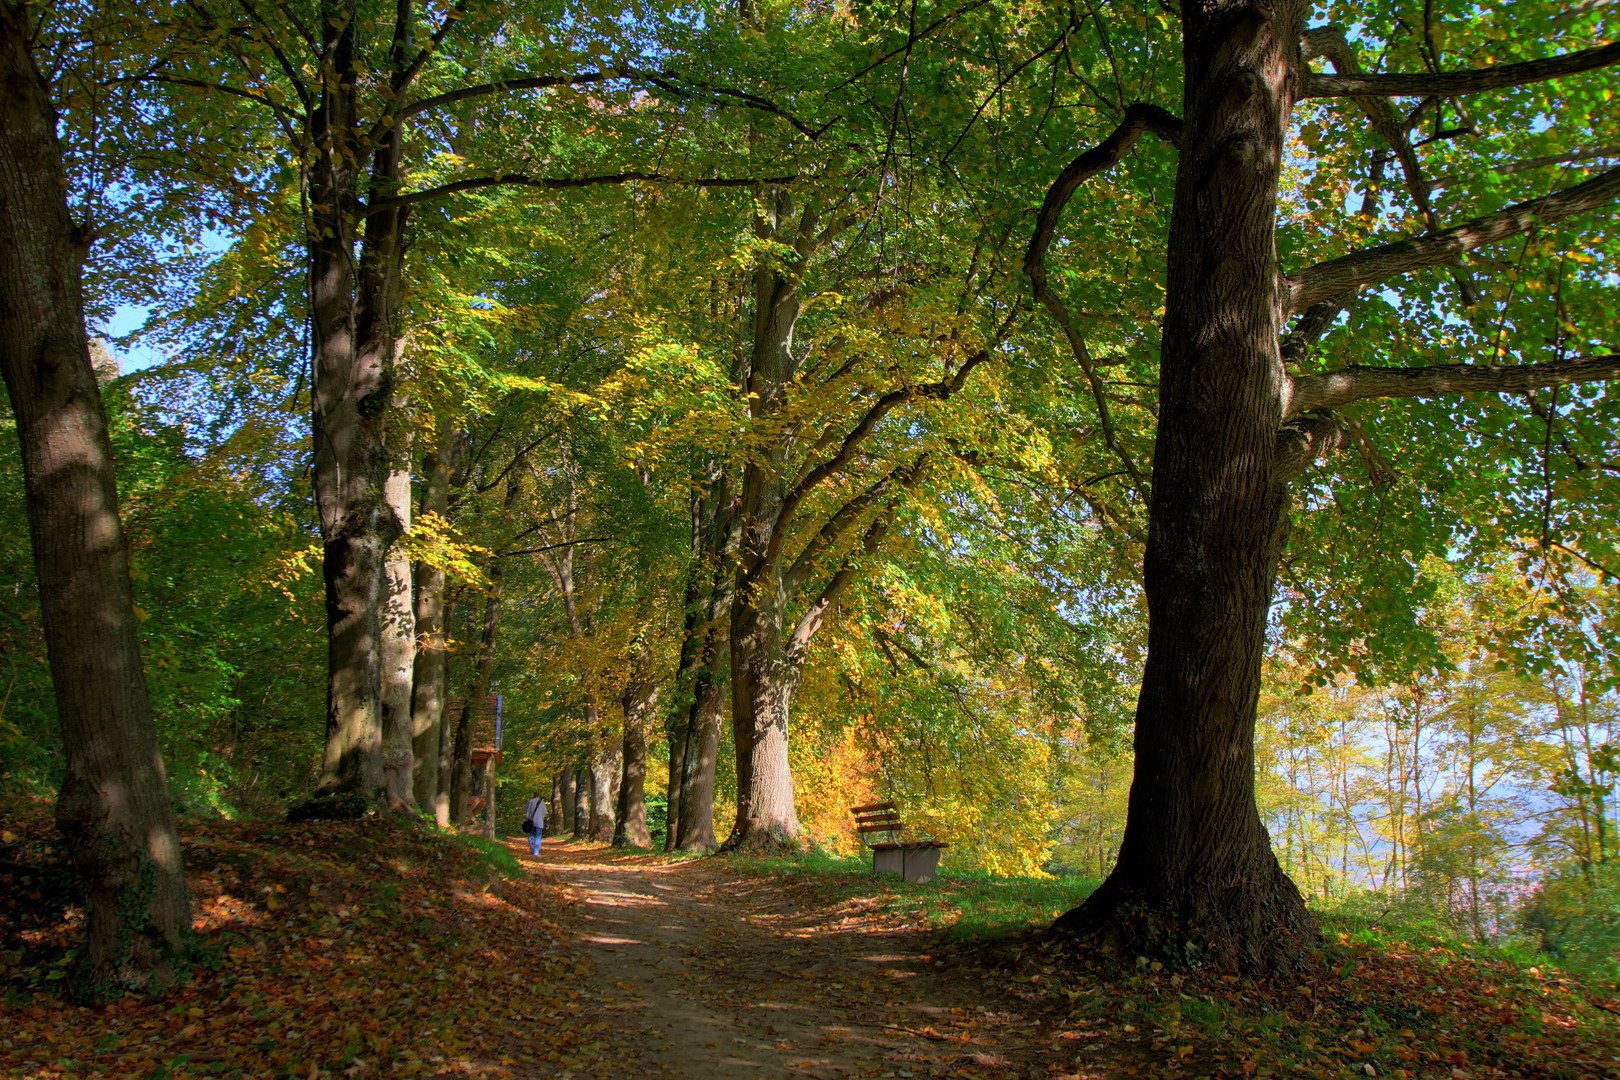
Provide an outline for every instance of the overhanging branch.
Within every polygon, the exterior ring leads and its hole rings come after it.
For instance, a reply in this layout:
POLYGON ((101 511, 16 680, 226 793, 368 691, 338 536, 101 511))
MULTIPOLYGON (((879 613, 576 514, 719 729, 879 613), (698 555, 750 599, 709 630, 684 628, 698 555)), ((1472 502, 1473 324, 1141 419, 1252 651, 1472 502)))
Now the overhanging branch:
POLYGON ((1603 46, 1533 61, 1505 64, 1469 71, 1429 73, 1367 74, 1343 74, 1327 75, 1310 72, 1305 75, 1299 99, 1340 96, 1425 96, 1446 97, 1520 86, 1620 64, 1620 41, 1603 46))
POLYGON ((1351 289, 1383 281, 1418 269, 1455 262, 1469 250, 1521 234, 1538 224, 1549 224, 1611 204, 1620 198, 1620 166, 1570 188, 1536 199, 1525 201, 1438 233, 1365 249, 1302 270, 1284 279, 1288 305, 1286 314, 1291 314, 1351 289))
POLYGON ((1620 379, 1620 356, 1602 356, 1534 364, 1503 366, 1459 364, 1408 368, 1353 366, 1327 373, 1294 377, 1284 414, 1285 419, 1316 411, 1337 408, 1363 399, 1403 397, 1433 397, 1456 393, 1526 393, 1555 386, 1620 379))
POLYGON ((1119 125, 1102 143, 1078 156, 1065 167, 1048 190, 1037 217, 1036 227, 1026 252, 1024 268, 1039 292, 1045 276, 1044 259, 1058 220, 1068 200, 1086 179, 1117 164, 1145 131, 1151 131, 1172 146, 1180 145, 1182 122, 1166 110, 1153 104, 1137 102, 1129 106, 1119 125))

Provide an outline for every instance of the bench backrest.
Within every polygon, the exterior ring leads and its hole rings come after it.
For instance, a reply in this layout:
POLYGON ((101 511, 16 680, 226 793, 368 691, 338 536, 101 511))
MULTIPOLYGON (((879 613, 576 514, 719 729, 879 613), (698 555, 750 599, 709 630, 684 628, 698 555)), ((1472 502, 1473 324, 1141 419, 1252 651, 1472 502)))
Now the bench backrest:
POLYGON ((855 816, 857 830, 865 840, 868 833, 887 832, 892 843, 904 827, 900 819, 897 804, 893 802, 882 802, 849 808, 855 816))

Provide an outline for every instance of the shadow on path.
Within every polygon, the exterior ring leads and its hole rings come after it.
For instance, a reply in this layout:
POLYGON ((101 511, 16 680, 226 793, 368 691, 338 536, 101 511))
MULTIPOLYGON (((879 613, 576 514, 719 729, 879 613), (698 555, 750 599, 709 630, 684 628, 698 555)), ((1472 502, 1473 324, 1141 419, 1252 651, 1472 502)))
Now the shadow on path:
POLYGON ((891 930, 802 908, 780 882, 743 871, 723 858, 668 861, 659 856, 625 854, 599 844, 548 841, 537 862, 566 882, 577 896, 576 947, 590 973, 577 976, 572 989, 580 994, 581 1020, 601 1028, 600 1040, 567 1064, 579 1077, 625 1075, 688 1077, 1046 1077, 1047 1071, 1031 1065, 1041 1046, 1034 1026, 991 1005, 979 985, 950 981, 927 953, 933 934, 891 930))

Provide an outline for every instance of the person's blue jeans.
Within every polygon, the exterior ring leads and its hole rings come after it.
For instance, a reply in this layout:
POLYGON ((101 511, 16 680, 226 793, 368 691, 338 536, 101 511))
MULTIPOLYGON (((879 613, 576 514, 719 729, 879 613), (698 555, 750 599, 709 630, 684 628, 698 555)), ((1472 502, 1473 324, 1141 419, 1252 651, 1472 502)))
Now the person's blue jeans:
POLYGON ((541 829, 537 828, 529 837, 530 843, 531 855, 536 856, 540 855, 543 835, 541 829))

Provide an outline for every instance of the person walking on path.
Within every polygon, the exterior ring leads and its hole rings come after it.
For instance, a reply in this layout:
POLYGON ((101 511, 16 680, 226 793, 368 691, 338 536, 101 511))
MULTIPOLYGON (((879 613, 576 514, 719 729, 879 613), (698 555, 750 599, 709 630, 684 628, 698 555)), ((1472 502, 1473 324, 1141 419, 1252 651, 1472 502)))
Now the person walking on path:
POLYGON ((531 854, 536 857, 540 854, 547 803, 541 793, 537 791, 524 807, 524 830, 529 833, 531 854))

